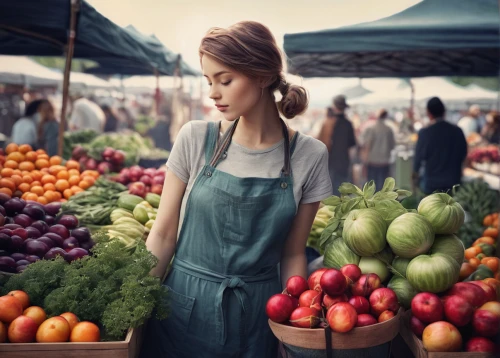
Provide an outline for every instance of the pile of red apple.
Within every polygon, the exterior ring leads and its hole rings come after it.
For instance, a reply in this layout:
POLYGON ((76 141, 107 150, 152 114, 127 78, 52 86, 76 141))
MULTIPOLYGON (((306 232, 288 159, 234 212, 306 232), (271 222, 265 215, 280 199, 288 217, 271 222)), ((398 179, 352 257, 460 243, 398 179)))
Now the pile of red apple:
POLYGON ((165 170, 161 169, 149 168, 145 169, 140 166, 136 165, 129 168, 123 168, 118 175, 111 178, 110 179, 127 186, 130 194, 136 195, 144 198, 146 194, 150 192, 156 194, 161 195, 165 178, 165 170))
POLYGON ((457 352, 461 351, 494 353, 500 350, 492 340, 499 333, 500 325, 500 303, 497 299, 495 290, 482 281, 472 281, 470 282, 460 282, 454 285, 442 298, 430 292, 423 292, 416 295, 411 302, 411 312, 410 327, 413 333, 422 339, 423 347, 430 352, 457 352))
POLYGON ((363 327, 393 319, 400 307, 395 293, 391 289, 382 287, 381 280, 377 274, 362 274, 360 268, 353 264, 344 265, 340 270, 323 268, 312 273, 307 280, 300 276, 293 276, 288 279, 284 293, 273 295, 268 301, 266 307, 266 313, 272 321, 301 328, 312 328, 329 326, 335 332, 347 332, 356 327, 363 327))
POLYGON ((78 161, 81 167, 85 170, 97 170, 101 174, 107 174, 111 172, 119 172, 123 168, 126 157, 124 152, 120 150, 116 150, 110 147, 106 147, 101 154, 101 160, 97 160, 88 155, 87 151, 81 146, 76 146, 73 150, 72 155, 72 159, 78 161))

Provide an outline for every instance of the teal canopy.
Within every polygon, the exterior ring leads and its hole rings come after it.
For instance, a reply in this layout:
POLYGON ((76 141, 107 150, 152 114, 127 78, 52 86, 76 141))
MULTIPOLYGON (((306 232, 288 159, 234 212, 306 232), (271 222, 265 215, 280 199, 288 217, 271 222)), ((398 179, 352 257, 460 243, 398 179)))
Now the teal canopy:
POLYGON ((500 17, 498 0, 425 0, 397 14, 380 20, 328 30, 284 35, 284 48, 289 60, 289 72, 306 77, 413 77, 436 76, 498 76, 500 69, 500 17))

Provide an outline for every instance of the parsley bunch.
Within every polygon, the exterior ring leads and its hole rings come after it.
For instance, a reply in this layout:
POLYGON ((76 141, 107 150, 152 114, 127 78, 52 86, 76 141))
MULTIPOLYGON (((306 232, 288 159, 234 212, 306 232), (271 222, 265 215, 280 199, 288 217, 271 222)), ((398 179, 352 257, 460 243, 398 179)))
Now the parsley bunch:
POLYGON ((149 275, 149 271, 157 265, 157 258, 148 251, 144 243, 140 242, 133 252, 125 251, 124 244, 117 240, 109 241, 106 234, 98 233, 92 237, 96 244, 92 250, 92 255, 68 264, 60 257, 54 260, 41 260, 31 265, 21 274, 12 276, 5 286, 6 292, 13 290, 22 290, 28 293, 33 305, 42 306, 50 317, 69 311, 77 315, 82 320, 91 321, 102 327, 102 337, 106 340, 121 340, 129 328, 139 327, 154 313, 158 319, 166 319, 167 311, 166 301, 167 289, 161 285, 160 279, 149 275))

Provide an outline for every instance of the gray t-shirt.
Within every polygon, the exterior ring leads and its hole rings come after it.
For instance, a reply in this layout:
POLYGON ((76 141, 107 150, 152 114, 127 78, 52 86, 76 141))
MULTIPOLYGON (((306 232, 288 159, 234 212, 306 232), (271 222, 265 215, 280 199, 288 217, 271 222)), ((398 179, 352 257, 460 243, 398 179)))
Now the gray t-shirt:
MULTIPOLYGON (((328 170, 328 152, 326 146, 321 142, 309 136, 299 134, 294 152, 291 158, 291 164, 293 179, 293 188, 296 205, 320 201, 332 195, 332 188, 328 170)), ((178 134, 167 163, 167 167, 187 185, 181 209, 180 224, 183 220, 185 207, 190 191, 195 181, 205 164, 205 154, 204 150, 206 134, 208 127, 208 122, 202 121, 191 121, 184 125, 178 134)), ((261 150, 248 149, 232 141, 227 152, 227 158, 219 162, 216 169, 238 177, 278 178, 284 163, 284 139, 271 147, 261 150)))

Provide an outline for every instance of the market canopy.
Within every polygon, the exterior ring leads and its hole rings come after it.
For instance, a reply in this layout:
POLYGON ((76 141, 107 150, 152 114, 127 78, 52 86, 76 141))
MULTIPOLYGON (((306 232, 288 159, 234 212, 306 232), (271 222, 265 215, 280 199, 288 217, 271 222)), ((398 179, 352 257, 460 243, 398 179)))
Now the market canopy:
POLYGON ((29 87, 35 86, 52 87, 57 87, 63 78, 62 74, 55 72, 44 66, 39 64, 32 60, 26 57, 10 56, 0 56, 0 84, 4 84, 19 85, 29 87))
POLYGON ((498 0, 425 0, 395 15, 376 21, 322 31, 288 34, 284 38, 284 48, 289 60, 289 72, 306 77, 413 77, 436 76, 497 76, 500 71, 500 17, 498 0))
MULTIPOLYGON (((71 0, 17 0, 0 2, 0 54, 16 55, 63 56, 68 41, 71 7, 71 0)), ((109 61, 132 67, 136 66, 149 70, 149 74, 153 74, 156 70, 161 74, 169 75, 170 67, 163 55, 144 42, 135 37, 128 31, 115 24, 99 13, 85 1, 80 1, 80 10, 78 14, 74 54, 75 58, 93 59, 97 62, 104 61, 109 61)))

